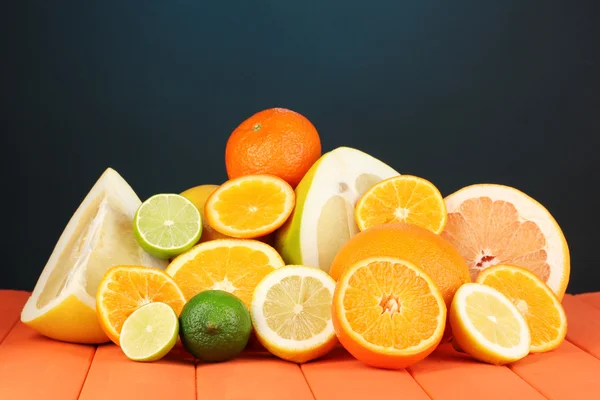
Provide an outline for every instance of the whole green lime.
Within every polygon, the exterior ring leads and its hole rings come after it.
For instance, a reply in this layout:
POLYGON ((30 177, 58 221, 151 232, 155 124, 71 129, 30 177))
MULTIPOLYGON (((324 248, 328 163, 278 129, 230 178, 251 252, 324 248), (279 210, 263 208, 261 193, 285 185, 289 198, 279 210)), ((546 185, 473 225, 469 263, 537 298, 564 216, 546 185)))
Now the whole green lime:
POLYGON ((197 294, 186 303, 180 315, 180 336, 183 346, 193 355, 200 360, 208 362, 220 362, 229 360, 237 356, 246 347, 252 328, 251 317, 248 309, 240 299, 231 293, 220 290, 207 290, 197 294))

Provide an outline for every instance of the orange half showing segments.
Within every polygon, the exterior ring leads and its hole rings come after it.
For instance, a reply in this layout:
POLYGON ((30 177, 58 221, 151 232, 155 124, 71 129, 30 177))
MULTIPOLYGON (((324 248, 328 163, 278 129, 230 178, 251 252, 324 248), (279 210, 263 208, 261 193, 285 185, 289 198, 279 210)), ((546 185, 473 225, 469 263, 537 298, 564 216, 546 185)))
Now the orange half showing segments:
POLYGON ((202 243, 175 258, 166 269, 166 273, 170 275, 180 288, 188 300, 200 292, 211 289, 228 291, 243 301, 247 307, 250 307, 254 289, 263 278, 272 271, 285 265, 281 257, 274 248, 260 241, 247 239, 217 239, 202 243))
POLYGON ((295 192, 287 182, 280 178, 270 175, 249 175, 233 179, 226 182, 217 188, 208 199, 205 205, 205 214, 209 225, 218 232, 236 238, 257 238, 269 234, 284 224, 292 212, 295 205, 295 192))
POLYGON ((414 265, 402 259, 390 257, 374 257, 364 259, 347 268, 338 281, 334 294, 332 312, 333 324, 340 343, 357 359, 370 366, 391 369, 405 368, 427 357, 437 346, 441 340, 445 329, 447 310, 442 294, 428 275, 414 265))
POLYGON ((355 210, 355 218, 358 227, 361 231, 378 225, 397 222, 403 222, 423 227, 437 234, 443 231, 447 221, 447 214, 444 200, 439 190, 429 181, 419 177, 407 175, 399 175, 384 180, 371 187, 357 202, 355 210))
POLYGON ((172 278, 163 271, 159 269, 143 266, 118 265, 108 270, 100 282, 96 297, 97 311, 101 327, 107 335, 115 344, 119 345, 120 332, 125 321, 131 314, 143 305, 154 302, 164 303, 172 307, 178 317, 186 301, 185 297, 172 278))

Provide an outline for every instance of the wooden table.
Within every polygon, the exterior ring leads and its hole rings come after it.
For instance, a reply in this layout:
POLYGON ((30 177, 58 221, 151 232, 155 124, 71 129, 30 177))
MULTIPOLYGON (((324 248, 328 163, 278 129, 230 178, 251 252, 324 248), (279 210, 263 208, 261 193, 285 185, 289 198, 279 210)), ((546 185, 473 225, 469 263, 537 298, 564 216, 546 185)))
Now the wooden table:
POLYGON ((558 399, 571 400, 600 399, 600 293, 566 295, 563 302, 568 318, 569 327, 566 342, 553 352, 530 356, 510 366, 495 366, 479 363, 445 345, 425 360, 405 370, 391 371, 366 367, 339 348, 323 359, 302 365, 286 362, 263 352, 247 352, 233 361, 216 364, 198 364, 178 346, 164 359, 154 363, 138 363, 127 360, 118 347, 111 344, 96 346, 70 344, 46 339, 19 322, 20 312, 29 294, 24 291, 0 291, 0 400, 67 399, 96 400, 143 399, 180 400, 194 399, 321 400, 385 398, 392 399, 511 399, 558 399))

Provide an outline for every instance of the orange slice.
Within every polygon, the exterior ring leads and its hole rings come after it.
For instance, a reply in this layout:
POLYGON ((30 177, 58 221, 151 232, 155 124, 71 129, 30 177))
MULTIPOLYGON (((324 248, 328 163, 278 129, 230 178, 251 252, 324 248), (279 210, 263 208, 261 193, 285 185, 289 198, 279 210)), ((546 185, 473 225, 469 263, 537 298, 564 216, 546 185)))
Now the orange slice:
POLYGON ((407 175, 399 175, 382 181, 371 187, 357 202, 355 210, 355 218, 358 227, 361 231, 377 225, 396 222, 403 222, 423 227, 438 234, 444 229, 447 219, 446 205, 442 196, 438 189, 429 181, 419 177, 407 175))
POLYGON ((205 214, 209 225, 222 234, 237 238, 255 238, 269 234, 284 224, 292 212, 295 204, 295 192, 287 182, 280 178, 270 175, 249 175, 227 181, 214 191, 205 204, 205 214))
POLYGON ((564 309, 550 288, 533 273, 517 266, 500 264, 483 270, 477 278, 476 282, 495 288, 515 304, 517 308, 525 318, 529 327, 531 335, 531 341, 530 352, 535 353, 550 351, 558 347, 564 340, 567 330, 567 319, 564 309))
POLYGON ((225 290, 240 298, 250 308, 253 291, 262 278, 275 269, 284 266, 284 261, 274 248, 260 241, 245 239, 216 239, 198 245, 174 259, 166 269, 167 274, 171 276, 181 289, 186 299, 190 299, 201 291, 212 289, 225 290))
POLYGON ((489 184, 468 186, 448 196, 445 200, 448 213, 448 222, 441 236, 448 240, 462 255, 469 267, 472 280, 476 280, 479 273, 486 268, 498 264, 515 264, 531 271, 550 287, 560 301, 564 294, 570 277, 570 258, 567 242, 558 224, 545 207, 517 189, 501 185, 489 184))
POLYGON ((354 357, 368 365, 381 368, 396 369, 405 368, 423 359, 437 347, 443 335, 446 321, 447 311, 443 296, 430 277, 415 265, 399 258, 387 257, 374 257, 361 260, 345 269, 338 281, 334 294, 332 312, 333 325, 340 342, 354 357))
POLYGON ((120 332, 125 321, 132 313, 142 306, 154 302, 160 302, 171 306, 178 317, 186 301, 183 294, 171 277, 163 271, 151 267, 120 265, 113 267, 106 272, 100 283, 96 297, 96 306, 101 327, 107 335, 115 344, 119 345, 120 332))

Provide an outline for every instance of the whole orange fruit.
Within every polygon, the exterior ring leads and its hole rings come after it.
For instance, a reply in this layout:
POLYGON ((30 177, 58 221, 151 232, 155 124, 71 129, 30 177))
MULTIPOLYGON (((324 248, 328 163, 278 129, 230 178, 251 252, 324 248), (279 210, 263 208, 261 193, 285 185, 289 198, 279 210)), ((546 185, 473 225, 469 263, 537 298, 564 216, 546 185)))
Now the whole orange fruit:
POLYGON ((455 293, 461 285, 471 281, 469 270, 465 261, 457 250, 446 240, 427 229, 414 225, 401 222, 378 225, 360 232, 349 239, 339 251, 333 261, 329 273, 337 281, 346 268, 365 258, 386 256, 404 259, 425 271, 432 279, 441 292, 447 307, 449 307, 455 293))
POLYGON ((321 155, 321 143, 319 135, 313 124, 304 116, 294 111, 283 108, 271 108, 259 112, 253 115, 240 124, 232 133, 227 141, 225 156, 227 175, 231 179, 246 175, 269 174, 277 176, 283 179, 295 188, 306 173, 321 155))

